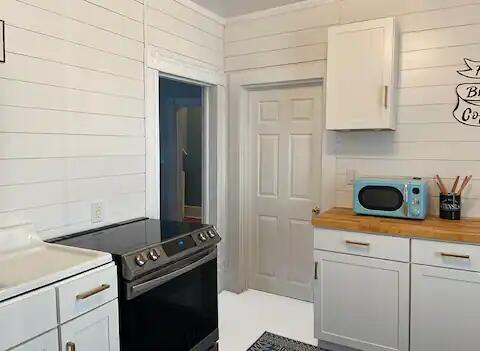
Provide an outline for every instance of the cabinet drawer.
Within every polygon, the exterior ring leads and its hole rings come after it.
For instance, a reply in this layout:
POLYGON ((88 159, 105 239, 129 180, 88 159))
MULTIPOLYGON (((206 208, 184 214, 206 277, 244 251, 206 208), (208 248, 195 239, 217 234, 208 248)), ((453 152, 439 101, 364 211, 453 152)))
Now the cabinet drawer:
POLYGON ((56 285, 58 301, 59 314, 59 323, 61 324, 98 307, 118 297, 117 282, 117 271, 114 264, 110 264, 85 273, 64 281, 56 285))
POLYGON ((410 258, 410 239, 405 238, 377 235, 356 232, 352 232, 319 228, 315 228, 315 236, 314 240, 315 244, 315 249, 370 257, 386 259, 404 262, 409 262, 410 258))
POLYGON ((412 242, 412 263, 450 268, 474 271, 480 271, 480 246, 465 244, 429 241, 425 240, 414 239, 412 242))
POLYGON ((56 303, 55 291, 53 287, 43 289, 0 303, 0 351, 3 351, 35 337, 52 329, 57 326, 56 303))

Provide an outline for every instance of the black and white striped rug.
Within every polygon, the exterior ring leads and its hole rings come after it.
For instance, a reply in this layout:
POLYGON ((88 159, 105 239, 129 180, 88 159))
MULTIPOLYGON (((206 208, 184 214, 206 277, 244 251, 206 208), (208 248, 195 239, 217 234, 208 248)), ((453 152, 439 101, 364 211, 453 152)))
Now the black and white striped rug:
POLYGON ((246 351, 329 351, 327 350, 318 348, 318 347, 297 341, 291 339, 267 332, 266 332, 246 351))

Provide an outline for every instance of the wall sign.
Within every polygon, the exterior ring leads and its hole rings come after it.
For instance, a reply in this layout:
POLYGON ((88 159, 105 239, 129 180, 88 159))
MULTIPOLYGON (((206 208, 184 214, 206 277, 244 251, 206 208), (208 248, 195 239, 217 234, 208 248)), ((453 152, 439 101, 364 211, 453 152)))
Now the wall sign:
POLYGON ((5 62, 5 25, 4 21, 0 20, 0 62, 5 62))
POLYGON ((459 84, 456 89, 457 97, 457 104, 453 113, 454 116, 460 123, 471 126, 480 127, 480 61, 476 61, 465 58, 464 60, 467 68, 463 70, 457 71, 462 76, 473 79, 478 79, 479 83, 467 83, 459 84))

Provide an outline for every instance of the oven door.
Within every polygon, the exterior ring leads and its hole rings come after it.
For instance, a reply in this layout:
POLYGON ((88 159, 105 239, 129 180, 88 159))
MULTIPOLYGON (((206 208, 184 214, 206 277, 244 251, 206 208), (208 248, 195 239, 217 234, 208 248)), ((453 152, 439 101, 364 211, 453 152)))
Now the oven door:
POLYGON ((155 350, 182 351, 202 351, 211 349, 218 339, 217 257, 217 250, 213 249, 182 260, 170 265, 162 271, 158 271, 142 278, 125 284, 120 305, 120 321, 121 347, 122 351, 155 350))

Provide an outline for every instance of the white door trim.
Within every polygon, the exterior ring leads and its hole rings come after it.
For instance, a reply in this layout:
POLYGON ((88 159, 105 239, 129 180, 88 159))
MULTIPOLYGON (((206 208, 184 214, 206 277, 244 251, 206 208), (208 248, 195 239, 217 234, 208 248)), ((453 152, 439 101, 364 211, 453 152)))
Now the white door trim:
POLYGON ((148 68, 146 69, 145 84, 145 131, 146 165, 145 169, 146 175, 146 216, 150 218, 160 218, 160 165, 160 156, 158 146, 160 144, 159 127, 159 71, 148 68))
MULTIPOLYGON (((146 216, 152 218, 160 218, 160 158, 158 145, 160 141, 159 130, 159 77, 175 78, 175 76, 168 74, 164 74, 155 69, 147 68, 146 73, 146 118, 145 122, 146 144, 146 216)), ((217 86, 203 83, 202 86, 206 87, 203 99, 206 114, 211 118, 205 118, 206 125, 203 127, 208 129, 205 134, 206 144, 210 139, 210 128, 212 121, 215 121, 217 145, 216 150, 216 167, 217 179, 223 179, 220 177, 225 177, 226 171, 222 168, 226 168, 226 138, 223 136, 226 132, 225 114, 222 112, 225 107, 225 99, 224 94, 220 94, 219 90, 225 88, 222 86, 217 86), (215 109, 211 107, 213 100, 217 105, 215 109)), ((218 182, 216 193, 217 202, 215 212, 218 218, 210 218, 210 204, 207 198, 205 202, 206 208, 206 216, 205 220, 219 222, 220 216, 226 216, 225 208, 226 188, 225 182, 218 182)), ((205 152, 205 180, 209 179, 209 172, 211 153, 205 152)), ((181 81, 199 84, 198 82, 185 78, 180 78, 181 81)), ((211 184, 205 184, 206 193, 210 193, 211 184)), ((221 231, 219 223, 215 223, 217 226, 221 231)), ((222 220, 225 226, 226 221, 222 220)))
MULTIPOLYGON (((230 141, 229 156, 229 218, 227 250, 228 264, 225 284, 227 289, 237 292, 245 291, 248 287, 249 241, 249 230, 252 212, 251 205, 252 184, 250 168, 252 161, 249 142, 250 138, 249 98, 248 94, 250 90, 275 86, 294 86, 309 83, 323 84, 326 73, 326 61, 319 61, 311 63, 259 69, 242 72, 235 72, 230 75, 229 104, 229 137, 230 141)), ((335 132, 325 132, 323 120, 322 156, 321 197, 319 205, 322 211, 334 206, 335 201, 335 169, 336 157, 333 149, 335 144, 335 132)))

